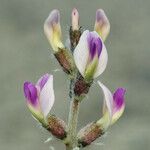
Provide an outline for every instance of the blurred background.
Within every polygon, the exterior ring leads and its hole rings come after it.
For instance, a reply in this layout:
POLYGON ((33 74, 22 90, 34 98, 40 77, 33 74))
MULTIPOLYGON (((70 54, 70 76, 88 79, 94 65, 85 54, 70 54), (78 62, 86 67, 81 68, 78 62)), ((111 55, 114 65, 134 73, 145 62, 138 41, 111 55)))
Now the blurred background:
MULTIPOLYGON (((63 40, 67 39, 70 23, 70 17, 72 9, 76 7, 80 13, 80 24, 85 29, 93 30, 96 9, 103 8, 109 18, 111 25, 111 31, 106 43, 109 56, 109 61, 106 71, 98 78, 113 91, 118 87, 122 86, 127 89, 126 100, 126 108, 123 116, 107 133, 103 138, 98 140, 99 145, 94 144, 84 149, 89 150, 133 150, 150 149, 150 88, 150 31, 150 0, 95 0, 41 0, 0 0, 0 150, 47 150, 54 146, 56 150, 63 150, 65 149, 61 142, 56 140, 47 143, 43 143, 50 135, 38 125, 36 121, 32 118, 24 99, 22 87, 25 80, 36 82, 40 76, 48 72, 54 74, 54 84, 56 99, 52 112, 67 121, 68 115, 69 101, 67 93, 69 83, 65 74, 61 71, 55 71, 61 68, 53 56, 51 48, 43 32, 43 24, 50 11, 55 8, 59 9, 61 13, 61 22, 63 33, 63 40)), ((101 117, 102 99, 103 95, 96 83, 91 88, 88 98, 84 100, 81 106, 79 118, 79 129, 90 121, 95 120, 101 117)))

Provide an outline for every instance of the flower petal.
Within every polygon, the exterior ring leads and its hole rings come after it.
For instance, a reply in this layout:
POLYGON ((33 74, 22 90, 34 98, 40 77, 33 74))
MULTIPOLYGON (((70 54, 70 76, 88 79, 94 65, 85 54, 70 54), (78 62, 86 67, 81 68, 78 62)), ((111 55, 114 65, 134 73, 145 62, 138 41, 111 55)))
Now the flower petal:
POLYGON ((53 106, 55 97, 54 96, 53 81, 53 77, 54 76, 50 75, 48 80, 45 84, 40 93, 40 98, 41 108, 45 118, 46 117, 47 117, 48 114, 52 107, 53 106))
POLYGON ((125 107, 125 98, 124 98, 126 91, 124 88, 118 88, 113 95, 113 110, 112 125, 114 123, 120 118, 124 111, 125 107))
POLYGON ((108 111, 110 120, 111 120, 113 113, 112 115, 113 111, 113 96, 109 89, 103 84, 99 81, 98 82, 98 83, 102 90, 104 95, 104 104, 106 108, 105 107, 106 110, 102 113, 106 113, 104 112, 108 111))
POLYGON ((54 51, 56 52, 60 49, 58 48, 63 48, 64 46, 61 41, 61 34, 62 36, 61 32, 60 19, 60 15, 59 11, 55 9, 55 10, 52 11, 49 16, 46 20, 44 24, 44 30, 45 34, 47 37, 54 51))
POLYGON ((106 48, 104 44, 103 42, 103 44, 102 51, 99 57, 98 62, 99 60, 97 68, 94 74, 94 78, 98 77, 99 75, 103 73, 107 65, 108 60, 108 56, 106 48))
POLYGON ((94 31, 93 33, 92 31, 93 36, 97 37, 99 39, 100 43, 101 44, 96 44, 99 45, 99 50, 100 48, 99 53, 98 64, 96 70, 94 74, 94 77, 92 78, 95 78, 99 76, 99 75, 103 73, 107 65, 108 57, 107 51, 105 46, 101 38, 98 34, 98 33, 94 31))
POLYGON ((26 98, 27 105, 32 114, 36 119, 41 120, 42 120, 43 116, 43 114, 42 114, 39 101, 37 87, 36 89, 35 85, 30 82, 25 82, 24 85, 24 94, 26 98))
POLYGON ((89 48, 90 53, 89 51, 90 59, 93 60, 93 58, 97 56, 99 59, 99 57, 101 53, 103 44, 102 41, 99 36, 96 32, 90 32, 90 33, 88 38, 89 48))
POLYGON ((98 81, 99 86, 101 87, 104 95, 104 105, 105 111, 103 111, 103 115, 101 119, 97 121, 97 124, 101 127, 103 131, 106 131, 109 126, 110 126, 112 118, 112 114, 113 102, 113 98, 112 94, 107 87, 100 82, 98 81))
POLYGON ((42 89, 48 80, 50 76, 48 73, 44 75, 38 80, 38 81, 36 85, 40 87, 40 90, 42 90, 42 89))
POLYGON ((35 86, 30 82, 29 83, 28 81, 24 83, 24 94, 27 100, 27 103, 29 103, 35 107, 37 106, 38 102, 37 94, 37 90, 35 86))
POLYGON ((80 38, 79 42, 74 51, 74 57, 75 63, 78 69, 82 76, 84 76, 84 74, 88 60, 89 54, 89 48, 88 39, 87 41, 90 32, 87 30, 85 31, 84 31, 80 38))

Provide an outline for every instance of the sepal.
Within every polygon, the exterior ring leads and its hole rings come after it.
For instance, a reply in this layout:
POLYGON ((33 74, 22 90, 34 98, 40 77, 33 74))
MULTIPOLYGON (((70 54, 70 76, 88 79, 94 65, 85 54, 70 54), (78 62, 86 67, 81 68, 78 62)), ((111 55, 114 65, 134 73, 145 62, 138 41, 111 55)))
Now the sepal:
POLYGON ((67 136, 66 131, 66 125, 64 121, 54 115, 50 115, 47 117, 48 127, 47 125, 47 130, 51 132, 52 134, 53 135, 59 139, 64 140, 62 139, 66 138, 66 134, 67 136))
POLYGON ((77 134, 78 140, 78 146, 81 147, 85 147, 89 145, 98 138, 104 134, 103 131, 100 126, 95 123, 97 122, 94 122, 90 123, 79 131, 78 136, 77 134))

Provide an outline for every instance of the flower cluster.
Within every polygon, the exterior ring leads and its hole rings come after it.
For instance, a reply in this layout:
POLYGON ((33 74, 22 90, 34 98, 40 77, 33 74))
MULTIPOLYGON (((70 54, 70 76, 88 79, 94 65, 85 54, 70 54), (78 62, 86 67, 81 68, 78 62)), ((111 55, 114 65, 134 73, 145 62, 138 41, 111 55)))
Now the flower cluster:
MULTIPOLYGON (((65 73, 70 77, 71 83, 70 89, 72 101, 75 104, 80 103, 88 92, 93 81, 96 78, 103 73, 107 65, 108 60, 108 56, 106 47, 104 43, 109 33, 110 29, 110 24, 103 10, 99 8, 96 12, 96 16, 94 28, 94 31, 90 31, 88 30, 82 31, 82 29, 79 25, 79 14, 77 9, 73 9, 71 16, 72 18, 72 24, 70 28, 69 35, 70 35, 69 42, 69 47, 68 49, 62 41, 62 35, 60 21, 60 14, 58 10, 53 10, 50 14, 46 20, 44 24, 44 31, 47 38, 53 50, 55 56, 65 73)), ((73 133, 75 129, 73 124, 77 118, 74 118, 75 115, 69 115, 74 122, 69 122, 67 127, 64 121, 53 115, 50 112, 55 100, 53 85, 53 75, 49 74, 45 74, 40 78, 36 84, 29 82, 28 81, 24 83, 24 94, 26 99, 27 105, 33 116, 49 131, 58 138, 63 140, 66 145, 74 148, 75 146, 82 147, 89 145, 99 137, 113 124, 119 119, 123 112, 125 107, 125 98, 124 98, 126 90, 123 88, 117 88, 113 94, 102 82, 98 81, 98 85, 103 92, 104 98, 102 116, 100 119, 89 124, 83 128, 78 132, 77 136, 73 133)), ((73 105, 73 109, 77 110, 75 106, 79 105, 73 105)), ((73 111, 69 113, 76 113, 73 111)))

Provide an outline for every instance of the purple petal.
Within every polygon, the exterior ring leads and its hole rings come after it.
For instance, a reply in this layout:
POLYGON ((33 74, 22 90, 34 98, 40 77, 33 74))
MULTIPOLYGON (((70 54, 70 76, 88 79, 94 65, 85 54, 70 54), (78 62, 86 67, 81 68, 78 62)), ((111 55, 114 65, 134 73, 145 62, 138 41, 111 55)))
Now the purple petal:
POLYGON ((96 21, 98 22, 103 21, 107 20, 106 19, 105 20, 106 16, 103 10, 102 9, 98 9, 96 12, 96 21))
POLYGON ((98 37, 96 41, 97 48, 98 56, 99 57, 101 53, 103 46, 101 39, 98 37))
POLYGON ((58 24, 60 21, 60 14, 58 10, 56 9, 52 11, 49 16, 47 20, 47 23, 51 26, 55 25, 53 24, 58 24))
POLYGON ((38 81, 37 84, 40 88, 41 91, 42 89, 48 80, 50 76, 49 74, 47 74, 43 75, 38 81))
POLYGON ((96 35, 94 33, 90 32, 89 35, 88 39, 90 54, 91 60, 97 55, 99 57, 101 53, 103 44, 102 43, 101 39, 96 35))
POLYGON ((24 94, 29 103, 31 103, 34 107, 37 103, 37 90, 35 86, 36 85, 34 85, 30 82, 25 82, 24 85, 24 94))
POLYGON ((113 95, 113 99, 114 107, 113 113, 114 113, 122 108, 123 105, 124 107, 125 102, 124 95, 125 97, 126 90, 123 88, 118 88, 113 95))

